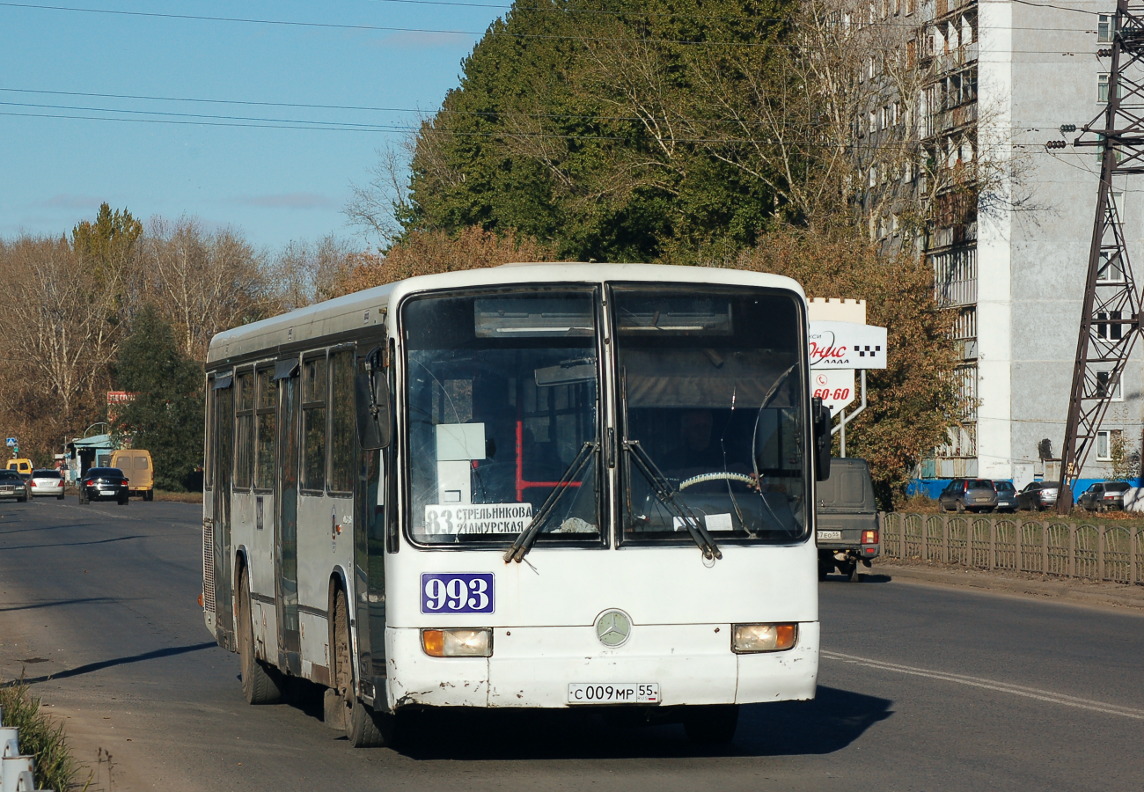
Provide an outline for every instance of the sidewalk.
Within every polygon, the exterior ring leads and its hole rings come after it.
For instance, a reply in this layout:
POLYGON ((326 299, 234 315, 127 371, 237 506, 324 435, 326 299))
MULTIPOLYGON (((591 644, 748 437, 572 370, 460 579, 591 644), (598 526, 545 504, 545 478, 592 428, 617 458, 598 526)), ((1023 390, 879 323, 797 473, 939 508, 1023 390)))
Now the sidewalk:
POLYGON ((916 563, 895 559, 879 559, 873 561, 873 568, 865 571, 867 576, 905 583, 975 589, 1018 596, 1049 599, 1093 607, 1128 609, 1144 614, 1144 585, 1125 585, 1113 583, 1094 583, 1068 579, 1056 579, 1005 572, 981 570, 916 563))

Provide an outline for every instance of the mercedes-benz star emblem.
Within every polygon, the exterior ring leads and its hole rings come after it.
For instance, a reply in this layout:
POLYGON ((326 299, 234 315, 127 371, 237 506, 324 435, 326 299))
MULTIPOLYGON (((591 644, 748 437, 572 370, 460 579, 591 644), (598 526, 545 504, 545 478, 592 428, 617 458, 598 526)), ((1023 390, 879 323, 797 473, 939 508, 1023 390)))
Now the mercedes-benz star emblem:
POLYGON ((617 609, 611 609, 600 614, 595 622, 596 635, 603 645, 609 647, 618 647, 625 643, 630 636, 632 629, 632 619, 624 612, 617 609))

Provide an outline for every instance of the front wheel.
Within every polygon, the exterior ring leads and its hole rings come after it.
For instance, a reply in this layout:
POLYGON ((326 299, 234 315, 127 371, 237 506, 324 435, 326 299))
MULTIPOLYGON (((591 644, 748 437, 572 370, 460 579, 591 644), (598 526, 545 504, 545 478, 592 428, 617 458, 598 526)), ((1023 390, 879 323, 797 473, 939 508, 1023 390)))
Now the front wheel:
POLYGON ((349 629, 348 606, 344 592, 339 589, 335 594, 332 644, 334 689, 327 693, 325 716, 330 725, 343 728, 352 747, 379 747, 392 744, 395 718, 392 714, 377 712, 358 698, 354 681, 352 644, 349 629))

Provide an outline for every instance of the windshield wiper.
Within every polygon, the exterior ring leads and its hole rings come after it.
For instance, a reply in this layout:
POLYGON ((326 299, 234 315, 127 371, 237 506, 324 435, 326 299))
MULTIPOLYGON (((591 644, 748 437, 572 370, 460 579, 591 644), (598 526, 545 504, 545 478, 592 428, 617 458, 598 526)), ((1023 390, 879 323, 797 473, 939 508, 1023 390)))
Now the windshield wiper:
POLYGON ((698 517, 683 503, 676 499, 674 489, 655 463, 640 444, 638 440, 624 440, 624 448, 630 453, 637 466, 652 486, 656 497, 673 515, 680 520, 706 559, 722 559, 722 553, 698 517))
POLYGON ((526 528, 522 530, 512 545, 505 553, 503 557, 505 564, 515 561, 519 564, 532 547, 540 533, 541 526, 545 524, 547 518, 566 491, 572 488, 571 483, 579 480, 580 475, 599 448, 599 442, 589 441, 584 444, 526 528))

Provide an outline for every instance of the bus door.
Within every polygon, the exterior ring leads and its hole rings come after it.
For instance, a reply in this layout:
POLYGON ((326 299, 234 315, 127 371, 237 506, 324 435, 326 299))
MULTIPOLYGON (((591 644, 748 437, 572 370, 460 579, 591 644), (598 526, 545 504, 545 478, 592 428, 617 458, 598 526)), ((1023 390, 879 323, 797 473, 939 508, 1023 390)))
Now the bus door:
POLYGON ((212 436, 215 440, 210 461, 213 473, 211 528, 213 594, 216 634, 234 636, 232 601, 233 597, 233 582, 229 576, 234 572, 230 564, 231 552, 231 529, 230 510, 233 461, 234 395, 232 374, 227 374, 214 377, 211 393, 212 436))
POLYGON ((280 461, 276 497, 277 511, 275 525, 276 600, 280 664, 296 675, 301 675, 301 659, 298 602, 297 559, 297 531, 300 405, 298 390, 298 359, 278 360, 274 375, 279 387, 279 437, 280 461))

